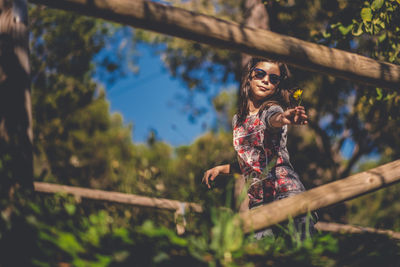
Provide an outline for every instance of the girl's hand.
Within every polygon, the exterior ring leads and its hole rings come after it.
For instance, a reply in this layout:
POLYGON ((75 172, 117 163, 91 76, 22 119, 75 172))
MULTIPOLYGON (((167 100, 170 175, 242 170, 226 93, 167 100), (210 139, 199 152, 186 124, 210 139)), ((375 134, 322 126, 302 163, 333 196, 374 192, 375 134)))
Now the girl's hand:
POLYGON ((221 174, 228 174, 230 170, 229 164, 225 165, 217 166, 211 169, 207 170, 204 174, 202 181, 210 190, 211 188, 211 182, 214 181, 217 176, 221 174))
POLYGON ((307 119, 308 117, 303 106, 298 106, 296 107, 291 109, 287 109, 283 114, 282 112, 281 121, 281 122, 283 125, 288 124, 306 124, 308 123, 307 119))

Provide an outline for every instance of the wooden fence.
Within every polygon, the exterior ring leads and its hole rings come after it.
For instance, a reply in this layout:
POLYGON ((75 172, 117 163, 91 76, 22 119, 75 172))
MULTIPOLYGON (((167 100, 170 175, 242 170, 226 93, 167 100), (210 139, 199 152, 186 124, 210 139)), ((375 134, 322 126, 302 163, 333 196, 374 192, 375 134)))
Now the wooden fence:
MULTIPOLYGON (((391 185, 400 181, 400 159, 373 169, 353 175, 347 178, 315 188, 298 195, 271 203, 239 214, 244 231, 248 233, 262 229, 305 213, 345 201, 359 196, 391 185)), ((185 209, 197 213, 203 212, 202 208, 199 204, 182 202, 175 200, 153 198, 115 192, 110 192, 85 188, 35 182, 35 191, 45 193, 51 193, 64 192, 82 198, 106 201, 137 206, 148 207, 178 211, 183 214, 185 209)), ((324 231, 365 232, 381 233, 388 234, 394 238, 399 238, 400 234, 392 232, 389 230, 370 230, 374 228, 364 228, 353 226, 341 226, 337 224, 320 223, 317 228, 324 231)))
POLYGON ((269 31, 250 28, 232 22, 170 6, 143 0, 29 0, 33 3, 46 5, 51 7, 74 11, 86 15, 101 18, 135 27, 146 29, 226 49, 239 51, 250 55, 276 59, 301 68, 349 79, 360 83, 391 88, 400 89, 400 66, 378 61, 352 53, 319 45, 269 31))
POLYGON ((315 227, 317 228, 317 230, 328 232, 334 232, 344 234, 359 234, 364 233, 377 234, 381 234, 389 236, 391 238, 400 240, 400 232, 395 232, 391 230, 377 229, 369 227, 366 227, 350 225, 340 224, 336 223, 318 222, 315 227))
POLYGON ((117 192, 112 192, 85 188, 54 184, 39 182, 35 182, 34 187, 36 192, 47 193, 65 193, 74 195, 75 197, 96 200, 125 204, 136 206, 147 207, 171 210, 175 211, 179 210, 183 207, 193 212, 200 213, 203 211, 201 205, 194 203, 180 202, 180 201, 161 198, 144 197, 139 195, 129 194, 117 192))

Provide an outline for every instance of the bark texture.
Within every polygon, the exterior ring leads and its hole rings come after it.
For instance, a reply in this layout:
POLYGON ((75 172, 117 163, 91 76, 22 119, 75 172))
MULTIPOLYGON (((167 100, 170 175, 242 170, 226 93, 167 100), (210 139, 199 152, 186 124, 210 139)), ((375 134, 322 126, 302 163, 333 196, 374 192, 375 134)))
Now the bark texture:
POLYGON ((30 74, 28 45, 27 10, 26 1, 22 0, 0 0, 0 194, 5 195, 12 195, 14 191, 18 188, 33 190, 33 168, 32 145, 33 136, 32 131, 32 124, 30 86, 30 74))

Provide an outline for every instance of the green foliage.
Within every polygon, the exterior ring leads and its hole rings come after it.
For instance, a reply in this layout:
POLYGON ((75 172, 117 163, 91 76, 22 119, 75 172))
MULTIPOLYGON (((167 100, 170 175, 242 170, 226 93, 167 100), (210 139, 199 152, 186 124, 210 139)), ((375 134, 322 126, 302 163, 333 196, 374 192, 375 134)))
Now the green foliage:
POLYGON ((227 207, 214 207, 209 210, 210 218, 209 227, 203 216, 200 231, 188 232, 180 237, 172 230, 148 220, 142 221, 131 221, 125 216, 101 209, 96 211, 87 209, 88 203, 78 203, 74 198, 63 195, 54 196, 38 196, 13 202, 14 214, 9 217, 1 216, 0 221, 0 247, 3 253, 0 262, 1 266, 55 266, 63 263, 75 266, 258 266, 359 266, 371 263, 385 262, 386 266, 393 266, 400 259, 399 244, 383 236, 367 235, 342 235, 337 237, 320 233, 301 242, 294 238, 290 227, 279 236, 266 238, 258 241, 254 239, 252 234, 244 235, 238 223, 237 216, 227 207))
MULTIPOLYGON (((382 1, 358 1, 362 7, 360 11, 354 13, 359 15, 354 16, 351 22, 338 21, 337 23, 329 25, 330 27, 324 35, 329 37, 330 40, 346 38, 351 38, 355 42, 359 43, 360 46, 367 45, 368 51, 364 51, 370 56, 383 60, 395 63, 399 61, 400 45, 399 47, 400 36, 399 38, 400 29, 398 25, 400 18, 399 14, 400 6, 398 2, 393 0, 389 1, 382 1), (362 37, 365 39, 358 39, 354 37, 362 37)), ((358 10, 353 7, 354 12, 358 10)))
MULTIPOLYGON (((400 4, 395 0, 387 1, 375 0, 377 1, 359 1, 361 8, 359 12, 359 16, 355 15, 351 22, 346 22, 340 21, 330 26, 323 36, 329 36, 326 40, 331 43, 340 40, 350 40, 359 47, 359 51, 368 55, 368 56, 393 63, 400 64, 400 27, 398 26, 400 22, 400 4)), ((371 106, 380 105, 380 109, 386 109, 389 117, 398 118, 400 97, 396 90, 385 90, 380 88, 376 88, 376 95, 372 92, 366 94, 362 97, 360 105, 363 110, 373 108, 371 106), (378 102, 384 102, 383 105, 378 102)), ((357 13, 357 8, 353 8, 356 15, 357 13)), ((362 113, 361 107, 357 110, 362 113)))
MULTIPOLYGON (((126 188, 122 191, 133 191, 126 187, 132 185, 120 180, 122 176, 127 181, 132 180, 137 173, 134 169, 135 152, 133 148, 132 137, 132 126, 123 124, 123 120, 120 114, 110 114, 109 107, 105 94, 101 88, 92 77, 95 69, 101 67, 93 64, 94 58, 107 43, 107 38, 116 32, 116 26, 94 19, 67 12, 49 9, 42 6, 30 6, 29 13, 31 24, 31 41, 32 93, 34 128, 34 172, 37 180, 104 189, 115 189, 126 188)), ((122 67, 107 57, 97 63, 106 68, 109 73, 116 72, 122 67)))
POLYGON ((107 168, 107 164, 100 159, 93 159, 92 169, 87 168, 88 155, 82 145, 84 143, 88 145, 86 149, 99 142, 96 138, 96 134, 109 128, 111 123, 108 117, 108 106, 102 93, 96 96, 97 85, 90 76, 93 70, 92 59, 98 53, 105 43, 104 39, 110 30, 107 24, 98 20, 87 18, 62 11, 51 10, 40 6, 30 6, 29 13, 31 24, 31 56, 30 60, 32 69, 32 100, 33 104, 35 165, 36 174, 42 180, 54 180, 56 176, 59 181, 69 184, 81 184, 84 177, 89 182, 92 175, 99 176, 99 172, 95 173, 94 168, 99 169, 107 168))
POLYGON ((213 224, 214 225, 211 230, 212 240, 210 244, 210 248, 213 252, 213 255, 217 258, 223 259, 228 262, 232 257, 232 253, 238 250, 243 244, 243 233, 237 220, 238 216, 233 214, 232 210, 228 209, 222 209, 211 209, 211 216, 213 224))

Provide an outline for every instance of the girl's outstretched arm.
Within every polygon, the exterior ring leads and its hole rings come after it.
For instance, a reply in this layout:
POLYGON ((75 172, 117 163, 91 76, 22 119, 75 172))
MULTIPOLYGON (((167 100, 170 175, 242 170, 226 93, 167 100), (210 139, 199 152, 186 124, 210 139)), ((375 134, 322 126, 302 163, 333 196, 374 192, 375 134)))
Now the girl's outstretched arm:
POLYGON ((202 182, 203 183, 209 188, 211 188, 211 181, 214 181, 217 176, 222 174, 226 174, 227 175, 233 173, 240 172, 240 170, 237 162, 234 162, 236 163, 220 165, 210 169, 205 172, 203 177, 202 182))
POLYGON ((305 110, 303 106, 297 106, 297 107, 285 110, 283 113, 279 113, 275 115, 272 116, 269 120, 270 125, 274 127, 281 127, 287 124, 306 124, 308 123, 307 119, 308 117, 305 112, 305 110))

